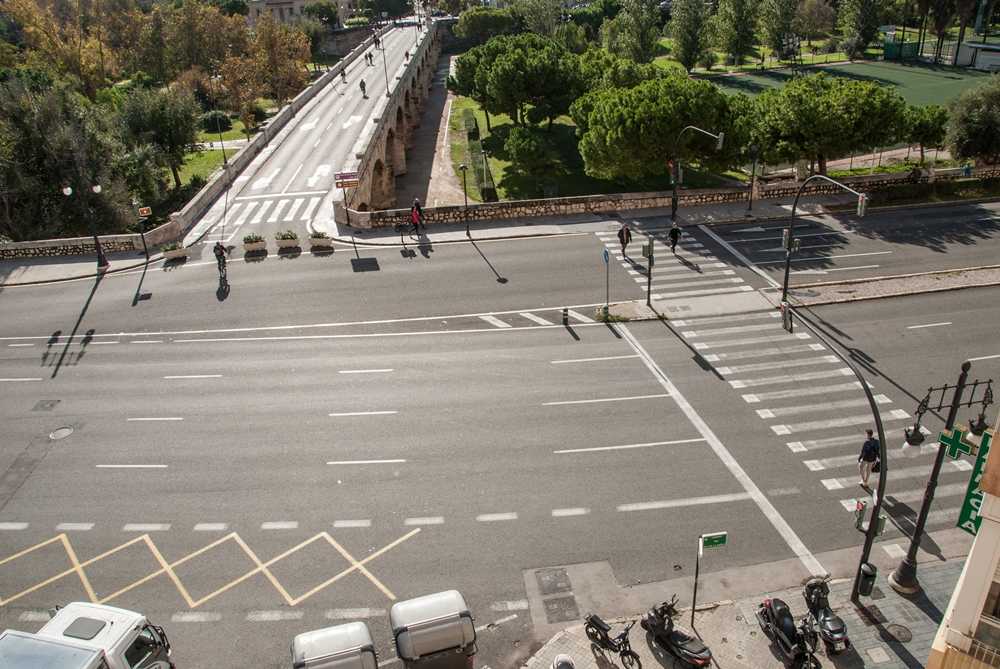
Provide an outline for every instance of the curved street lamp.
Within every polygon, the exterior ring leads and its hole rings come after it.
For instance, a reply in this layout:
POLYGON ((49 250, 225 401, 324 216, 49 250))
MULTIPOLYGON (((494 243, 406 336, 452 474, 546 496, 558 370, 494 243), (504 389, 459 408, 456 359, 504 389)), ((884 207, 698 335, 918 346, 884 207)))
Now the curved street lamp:
MULTIPOLYGON (((96 252, 97 268, 98 272, 105 272, 111 266, 106 257, 100 244, 96 227, 93 216, 88 216, 96 252)), ((66 185, 62 189, 63 196, 70 197, 73 195, 73 187, 66 185)), ((97 196, 102 192, 102 188, 100 184, 96 184, 91 187, 91 191, 97 196)), ((88 205, 87 210, 92 213, 88 205)))
MULTIPOLYGON (((678 184, 680 177, 680 161, 679 155, 673 161, 673 183, 671 205, 671 221, 676 221, 676 216, 678 205, 678 184)), ((715 150, 718 151, 723 148, 725 133, 721 131, 717 134, 705 130, 693 125, 689 125, 682 129, 678 134, 675 140, 675 147, 679 146, 680 140, 683 134, 687 131, 692 130, 716 139, 716 145, 715 150)))

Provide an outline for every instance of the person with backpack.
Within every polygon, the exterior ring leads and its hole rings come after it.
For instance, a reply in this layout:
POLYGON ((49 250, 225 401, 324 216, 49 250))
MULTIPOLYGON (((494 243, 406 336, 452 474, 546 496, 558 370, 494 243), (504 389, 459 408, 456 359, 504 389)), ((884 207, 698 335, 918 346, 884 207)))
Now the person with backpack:
POLYGON ((631 240, 631 232, 627 224, 623 222, 618 232, 618 236, 622 249, 622 253, 624 257, 628 257, 626 252, 627 247, 631 240))
POLYGON ((671 251, 676 255, 676 247, 680 238, 682 231, 675 221, 672 226, 668 233, 670 244, 671 251))
POLYGON ((878 471, 878 465, 880 450, 880 444, 877 438, 873 437, 873 430, 867 428, 866 432, 867 438, 863 445, 858 459, 860 479, 859 483, 863 488, 868 489, 868 481, 871 474, 878 471))

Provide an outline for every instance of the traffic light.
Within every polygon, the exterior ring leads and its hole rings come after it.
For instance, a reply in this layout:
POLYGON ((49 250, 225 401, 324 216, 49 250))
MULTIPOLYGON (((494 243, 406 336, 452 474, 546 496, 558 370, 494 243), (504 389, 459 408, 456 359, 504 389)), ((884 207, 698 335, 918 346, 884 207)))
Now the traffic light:
POLYGON ((859 194, 858 198, 857 207, 857 217, 864 217, 866 212, 867 207, 868 199, 867 195, 863 194, 859 194))

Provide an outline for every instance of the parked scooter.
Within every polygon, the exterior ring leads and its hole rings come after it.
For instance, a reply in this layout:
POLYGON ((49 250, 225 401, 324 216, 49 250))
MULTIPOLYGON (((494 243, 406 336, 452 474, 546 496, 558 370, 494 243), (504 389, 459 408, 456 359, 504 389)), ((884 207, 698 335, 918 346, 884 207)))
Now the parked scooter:
POLYGON ((823 641, 828 655, 836 654, 851 646, 844 621, 832 611, 828 599, 829 592, 828 579, 820 577, 815 577, 808 580, 804 587, 803 596, 820 637, 823 641))
POLYGON ((710 649, 697 638, 674 626, 673 620, 678 614, 676 609, 677 597, 675 594, 669 602, 664 602, 651 608, 643 617, 640 622, 641 626, 651 634, 656 642, 683 662, 696 667, 708 666, 711 662, 712 656, 710 649))
POLYGON ((812 617, 808 615, 803 617, 797 625, 786 603, 779 598, 767 598, 759 605, 756 615, 759 624, 763 632, 779 649, 786 660, 802 663, 802 666, 811 667, 818 666, 814 656, 818 635, 812 625, 812 617))
POLYGON ((638 654, 631 649, 629 637, 629 633, 636 621, 629 622, 620 633, 613 637, 608 636, 612 627, 596 614, 588 614, 585 619, 585 631, 587 636, 595 645, 619 654, 622 664, 627 669, 642 669, 638 654))

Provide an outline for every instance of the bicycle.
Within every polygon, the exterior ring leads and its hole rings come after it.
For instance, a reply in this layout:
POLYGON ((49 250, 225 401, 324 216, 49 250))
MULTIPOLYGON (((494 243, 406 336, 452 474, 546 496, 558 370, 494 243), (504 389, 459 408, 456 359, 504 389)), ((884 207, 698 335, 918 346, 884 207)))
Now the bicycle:
POLYGON ((587 636, 595 646, 618 653, 623 666, 627 669, 641 669, 641 664, 638 654, 630 648, 629 632, 636 622, 635 620, 628 623, 622 631, 612 638, 609 634, 611 626, 596 614, 588 614, 585 619, 585 632, 587 636))

